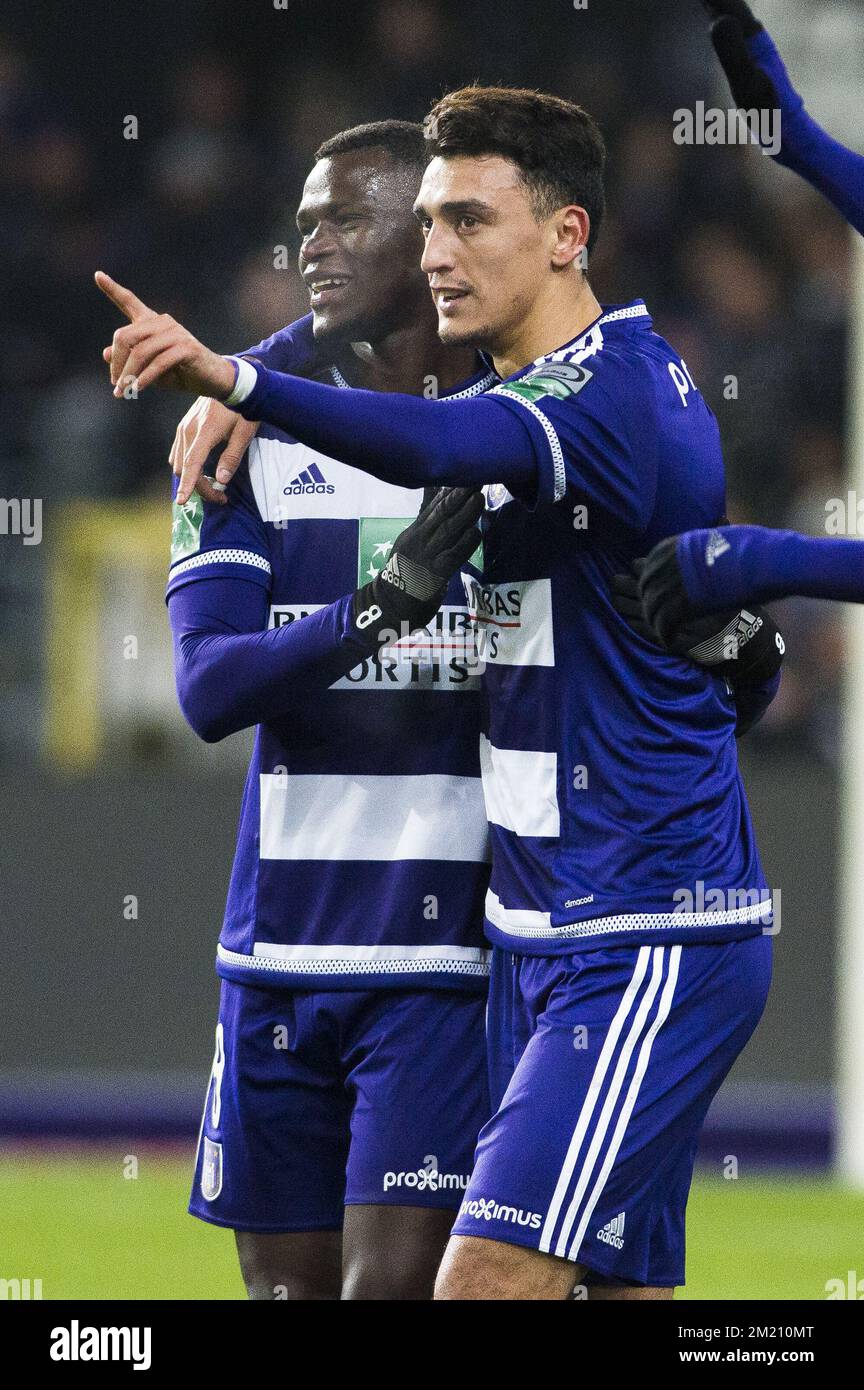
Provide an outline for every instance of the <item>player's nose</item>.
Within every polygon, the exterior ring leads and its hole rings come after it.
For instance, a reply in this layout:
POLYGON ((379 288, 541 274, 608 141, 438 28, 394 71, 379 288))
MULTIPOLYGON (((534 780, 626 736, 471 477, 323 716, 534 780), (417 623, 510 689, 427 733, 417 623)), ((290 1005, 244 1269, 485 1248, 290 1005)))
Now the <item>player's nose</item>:
POLYGON ((337 249, 335 239, 332 234, 324 226, 318 226, 302 240, 299 255, 300 268, 331 254, 337 249))
POLYGON ((449 271, 454 268, 454 262, 452 240, 448 235, 446 227, 433 225, 425 239, 424 250, 421 259, 421 270, 428 275, 449 271))

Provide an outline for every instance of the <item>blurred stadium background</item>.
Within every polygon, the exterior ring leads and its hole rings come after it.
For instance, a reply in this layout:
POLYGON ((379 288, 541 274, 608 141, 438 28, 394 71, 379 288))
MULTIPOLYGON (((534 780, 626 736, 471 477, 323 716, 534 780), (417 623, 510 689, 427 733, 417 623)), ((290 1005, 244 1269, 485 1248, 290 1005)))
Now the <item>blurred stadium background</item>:
MULTIPOLYGON (((606 303, 643 295, 720 418, 727 450, 731 518, 824 533, 826 500, 846 495, 853 241, 841 219, 802 184, 751 149, 682 147, 672 141, 673 111, 699 101, 729 106, 697 0, 548 0, 540 7, 509 0, 354 0, 193 0, 93 5, 69 0, 47 20, 41 10, 8 12, 0 30, 0 360, 0 495, 42 500, 42 543, 0 534, 0 629, 3 996, 0 1025, 0 1279, 41 1279, 43 1297, 240 1298, 230 1235, 183 1215, 215 1016, 214 953, 231 862, 248 740, 201 746, 176 711, 162 591, 170 527, 167 449, 186 400, 166 392, 120 407, 107 390, 99 354, 117 324, 91 281, 99 265, 225 351, 241 348, 306 311, 295 270, 274 268, 275 248, 296 252, 294 209, 315 145, 341 127, 390 115, 420 119, 435 94, 472 79, 540 86, 580 100, 600 119, 610 146, 610 215, 591 271, 594 288, 606 303)), ((691 1209, 689 1298, 825 1298, 827 1281, 864 1268, 864 1199, 835 1167, 841 893, 837 889, 843 771, 844 612, 798 600, 776 606, 790 650, 779 700, 740 750, 769 880, 783 892, 774 989, 765 1019, 711 1112, 691 1209)), ((838 136, 856 144, 864 13, 859 3, 758 3, 813 111, 838 136)))

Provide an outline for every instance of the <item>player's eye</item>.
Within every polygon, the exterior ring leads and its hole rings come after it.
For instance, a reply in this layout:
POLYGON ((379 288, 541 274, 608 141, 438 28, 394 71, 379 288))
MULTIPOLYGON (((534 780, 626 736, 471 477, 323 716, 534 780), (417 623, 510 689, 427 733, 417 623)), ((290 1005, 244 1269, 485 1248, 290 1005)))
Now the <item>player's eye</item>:
POLYGON ((471 230, 475 228, 479 225, 478 220, 474 217, 465 213, 458 219, 458 225, 461 230, 471 230))

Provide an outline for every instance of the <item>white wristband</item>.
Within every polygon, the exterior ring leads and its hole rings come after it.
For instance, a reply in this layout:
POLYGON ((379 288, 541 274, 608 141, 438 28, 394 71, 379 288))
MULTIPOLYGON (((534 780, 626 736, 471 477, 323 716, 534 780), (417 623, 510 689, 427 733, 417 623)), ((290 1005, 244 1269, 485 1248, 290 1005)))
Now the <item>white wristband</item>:
POLYGON ((231 392, 222 402, 227 406, 236 406, 244 402, 251 393, 257 382, 257 373, 253 364, 245 358, 229 356, 225 359, 234 364, 237 370, 236 380, 231 392))

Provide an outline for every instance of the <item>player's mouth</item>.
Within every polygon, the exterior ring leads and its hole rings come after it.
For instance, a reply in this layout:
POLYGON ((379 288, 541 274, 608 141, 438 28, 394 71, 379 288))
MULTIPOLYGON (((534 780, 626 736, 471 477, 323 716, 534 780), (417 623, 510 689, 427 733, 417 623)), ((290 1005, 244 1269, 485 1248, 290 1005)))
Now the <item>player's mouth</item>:
POLYGON ((432 291, 434 296, 437 308, 442 315, 449 316, 456 312, 458 304, 470 295, 471 291, 461 287, 435 286, 432 291))
POLYGON ((324 307, 337 299, 349 282, 350 277, 336 275, 326 276, 320 275, 307 280, 310 297, 310 306, 314 309, 324 307))

